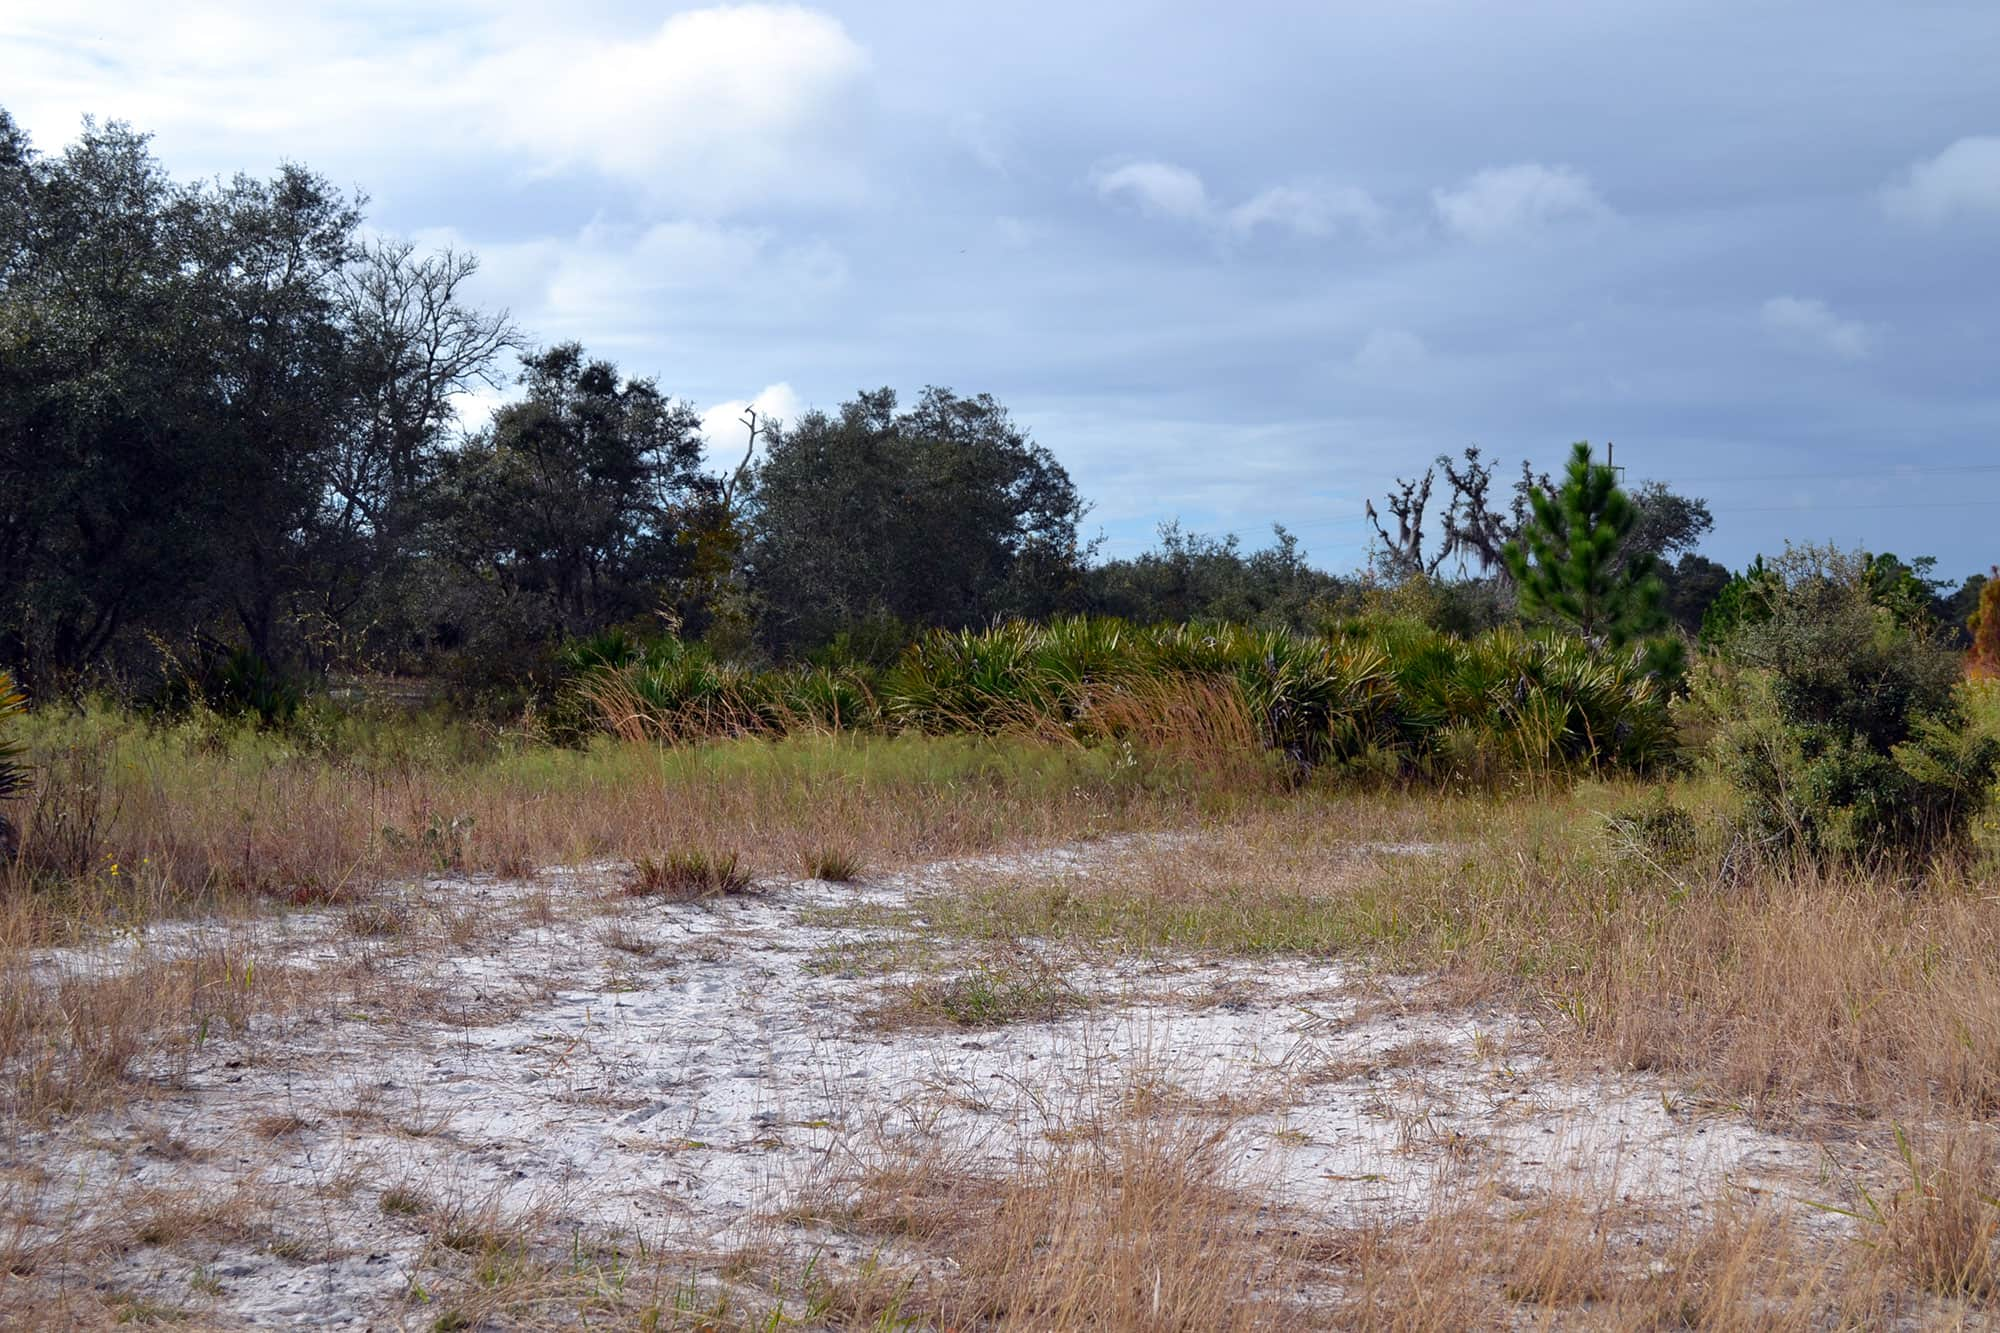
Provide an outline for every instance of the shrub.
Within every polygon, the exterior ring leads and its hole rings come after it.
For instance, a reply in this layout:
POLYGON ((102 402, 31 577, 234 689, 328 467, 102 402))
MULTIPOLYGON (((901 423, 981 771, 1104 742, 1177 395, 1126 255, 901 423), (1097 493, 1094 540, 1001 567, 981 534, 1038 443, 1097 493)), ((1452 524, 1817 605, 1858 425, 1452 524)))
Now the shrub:
POLYGON ((191 659, 184 662, 168 654, 164 679, 150 701, 155 711, 168 716, 181 716, 201 708, 223 717, 254 716, 260 726, 278 726, 289 722, 298 711, 303 696, 298 686, 265 660, 245 648, 227 649, 209 642, 201 642, 191 659))
POLYGON ((1875 597, 1869 558, 1824 547, 1789 549, 1758 586, 1757 615, 1743 618, 1730 630, 1697 688, 1696 707, 1716 723, 1715 752, 1723 772, 1746 799, 1749 825, 1761 842, 1783 853, 1842 859, 1920 857, 1961 847, 1989 797, 2000 756, 2000 743, 1968 725, 1957 697, 1961 662, 1926 621, 1899 615, 1875 597))
POLYGON ((30 776, 23 743, 8 732, 11 721, 25 712, 26 698, 16 686, 10 674, 0 670, 0 862, 12 862, 18 850, 16 830, 4 811, 4 804, 18 797, 27 789, 30 776))
POLYGON ((1983 679, 2000 678, 2000 566, 1994 566, 1992 576, 1980 587, 1978 604, 1968 621, 1967 626, 1971 639, 1968 668, 1970 674, 1983 679))
POLYGON ((1142 628, 1104 617, 1078 617, 1040 625, 1012 621, 983 631, 939 631, 924 635, 886 672, 822 665, 758 672, 719 663, 702 647, 668 639, 627 653, 604 654, 583 669, 573 689, 607 732, 677 744, 715 736, 890 728, 937 734, 1014 735, 1242 762, 1301 775, 1320 768, 1478 783, 1517 772, 1540 774, 1576 768, 1646 768, 1670 760, 1676 749, 1662 689, 1639 646, 1605 649, 1575 637, 1498 630, 1468 640, 1407 620, 1351 621, 1325 636, 1213 623, 1142 628))

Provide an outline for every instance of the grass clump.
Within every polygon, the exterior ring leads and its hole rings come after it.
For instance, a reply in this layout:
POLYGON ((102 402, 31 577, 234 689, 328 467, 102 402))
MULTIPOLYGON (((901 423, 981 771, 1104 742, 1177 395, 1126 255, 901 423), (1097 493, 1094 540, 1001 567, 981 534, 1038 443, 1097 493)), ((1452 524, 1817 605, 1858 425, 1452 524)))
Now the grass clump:
POLYGON ((801 857, 801 868, 806 878, 835 883, 849 883, 861 878, 863 866, 859 854, 850 847, 836 843, 812 847, 801 857))
POLYGON ((736 852, 720 852, 698 847, 671 849, 658 858, 643 856, 634 862, 625 889, 630 896, 663 898, 672 901, 692 901, 745 893, 754 882, 736 852))
POLYGON ((1085 999, 1053 969, 1035 962, 987 963, 947 978, 918 981, 901 987, 897 1001, 876 1016, 883 1025, 914 1022, 938 1022, 962 1028, 995 1027, 1017 1022, 1050 1020, 1081 1007, 1085 999))
POLYGON ((414 1189, 404 1186, 392 1186, 381 1193, 378 1205, 381 1212, 387 1216, 416 1217, 430 1210, 432 1205, 428 1198, 414 1189))

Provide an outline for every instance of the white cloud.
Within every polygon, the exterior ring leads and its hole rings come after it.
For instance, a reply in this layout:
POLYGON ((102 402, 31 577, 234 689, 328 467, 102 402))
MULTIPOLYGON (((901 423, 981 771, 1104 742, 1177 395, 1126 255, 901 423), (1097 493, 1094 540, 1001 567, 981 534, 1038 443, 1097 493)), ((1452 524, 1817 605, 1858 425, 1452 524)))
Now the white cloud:
POLYGON ((1935 156, 1914 164, 1899 180, 1882 189, 1881 204, 1890 215, 1906 221, 1935 225, 1958 213, 2000 215, 2000 136, 1971 136, 1958 139, 1935 156))
POLYGON ((1272 227, 1309 237, 1325 237, 1347 226, 1371 233, 1379 230, 1385 214, 1369 193, 1356 187, 1298 183, 1268 187, 1238 205, 1224 210, 1210 195, 1200 176, 1192 170, 1172 163, 1147 160, 1098 171, 1091 179, 1101 199, 1128 199, 1146 213, 1211 228, 1232 239, 1246 240, 1262 227, 1272 227))
POLYGON ((675 210, 717 215, 772 201, 842 202, 861 194, 870 58, 837 19, 794 5, 746 4, 684 11, 652 27, 614 26, 538 5, 442 4, 414 25, 405 6, 368 0, 321 8, 220 0, 189 6, 136 6, 109 0, 73 0, 42 15, 0 18, 0 48, 24 68, 9 79, 8 105, 46 149, 71 139, 84 112, 129 119, 197 170, 235 170, 263 155, 302 158, 337 175, 363 167, 379 186, 388 162, 455 164, 501 160, 500 176, 583 169, 629 185, 675 210))
POLYGON ((1353 367, 1365 377, 1374 380, 1389 380, 1398 378, 1423 365, 1428 359, 1428 350, 1421 338, 1405 329, 1372 329, 1353 357, 1353 367))
POLYGON ((482 261, 482 281, 505 303, 525 312, 541 308, 568 322, 586 321, 593 315, 638 310, 678 298, 754 300, 764 304, 796 307, 829 296, 847 285, 848 268, 844 255, 822 241, 782 242, 774 230, 681 219, 640 227, 591 222, 573 237, 545 237, 523 242, 475 244, 482 261))
POLYGON ((714 404, 701 413, 701 425, 712 467, 732 470, 742 463, 749 429, 743 420, 746 409, 757 410, 760 428, 772 422, 794 423, 803 410, 801 400, 789 382, 780 382, 766 387, 749 399, 734 399, 714 404))
POLYGON ((1861 322, 1839 316, 1822 300, 1782 296, 1766 300, 1761 307, 1761 322, 1772 335, 1791 345, 1829 354, 1845 360, 1856 360, 1868 355, 1874 340, 1871 331, 1861 322))
POLYGON ((1449 230, 1474 241, 1492 241, 1528 232, 1559 221, 1596 219, 1610 212, 1585 175, 1568 166, 1525 163, 1479 170, 1453 190, 1433 190, 1432 199, 1439 218, 1449 230))
POLYGON ((582 40, 520 48, 485 69, 489 104, 502 115, 501 132, 509 141, 553 166, 581 164, 639 184, 653 194, 717 211, 778 195, 835 196, 859 192, 857 165, 848 154, 869 57, 835 18, 796 6, 746 5, 675 13, 649 35, 627 40, 582 40))
POLYGON ((1230 210, 1224 222, 1230 233, 1247 237, 1261 226, 1273 226, 1311 237, 1327 236, 1346 226, 1370 233, 1380 230, 1384 212, 1367 191, 1351 186, 1280 185, 1266 189, 1230 210))
POLYGON ((1106 199, 1128 198, 1148 213, 1189 221, 1205 221, 1209 217, 1210 205, 1206 189, 1199 175, 1185 167, 1158 161, 1139 161, 1096 173, 1093 182, 1100 196, 1106 199))

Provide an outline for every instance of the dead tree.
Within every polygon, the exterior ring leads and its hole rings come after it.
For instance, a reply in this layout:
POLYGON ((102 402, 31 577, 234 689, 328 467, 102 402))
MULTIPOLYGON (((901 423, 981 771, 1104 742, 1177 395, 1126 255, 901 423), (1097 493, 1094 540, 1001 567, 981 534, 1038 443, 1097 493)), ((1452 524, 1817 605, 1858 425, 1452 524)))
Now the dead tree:
POLYGON ((1385 528, 1371 500, 1365 510, 1382 544, 1384 565, 1395 578, 1418 574, 1432 578, 1447 559, 1476 562, 1481 576, 1504 570, 1501 553, 1507 543, 1515 539, 1530 510, 1530 492, 1551 485, 1547 475, 1536 477, 1525 462, 1506 513, 1491 508, 1490 497, 1495 472, 1477 446, 1468 446, 1460 462, 1441 454, 1417 481, 1398 479, 1396 491, 1384 501, 1397 524, 1393 538, 1385 528), (1424 524, 1437 472, 1442 470, 1450 498, 1443 515, 1441 539, 1436 551, 1426 554, 1424 524))
POLYGON ((1418 480, 1397 479, 1397 491, 1385 500, 1396 521, 1397 532, 1393 539, 1384 528, 1372 501, 1366 502, 1366 514, 1384 546, 1383 560, 1391 574, 1400 577, 1418 574, 1428 577, 1434 575, 1445 556, 1443 549, 1427 560, 1424 551, 1424 521, 1434 484, 1435 467, 1429 467, 1418 480))

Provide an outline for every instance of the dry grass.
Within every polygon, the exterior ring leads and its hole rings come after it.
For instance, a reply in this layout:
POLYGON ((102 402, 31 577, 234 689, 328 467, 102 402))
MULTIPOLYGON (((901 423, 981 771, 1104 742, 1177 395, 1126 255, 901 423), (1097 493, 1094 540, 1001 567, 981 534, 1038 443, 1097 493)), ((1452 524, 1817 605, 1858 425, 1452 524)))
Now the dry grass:
POLYGON ((1915 884, 1864 875, 1765 871, 1725 879, 1713 848, 1671 867, 1635 857, 1606 815, 1639 799, 1631 789, 1596 787, 1528 800, 1309 797, 1253 810, 1203 839, 1136 842, 1112 874, 969 879, 925 905, 936 926, 976 939, 1060 938, 1110 948, 1364 956, 1387 970, 1432 974, 1452 1001, 1505 999, 1543 1015, 1553 1048, 1582 1064, 1669 1072, 1762 1117, 1989 1116, 2000 1104, 2000 899, 1989 880, 1955 867, 1915 884))
POLYGON ((1866 1266, 1845 1264, 1840 1250, 1812 1238, 1785 1212, 1728 1199, 1706 1201, 1700 1212, 1662 1219, 1609 1198, 1587 1199, 1558 1195, 1518 1204, 1476 1187, 1458 1197, 1439 1199, 1421 1220, 1319 1237, 1309 1248, 1326 1256, 1340 1295, 1332 1321, 1337 1327, 1391 1333, 1436 1333, 1456 1329, 1537 1328, 1648 1331, 1675 1329, 1765 1331, 1955 1326, 1950 1309, 1898 1300, 1894 1289, 1866 1266))
POLYGON ((834 883, 850 883, 861 878, 863 863, 860 854, 847 844, 830 844, 810 848, 801 856, 799 868, 804 877, 834 883))
POLYGON ((849 1271, 830 1271, 818 1293, 818 1314, 834 1327, 1207 1330, 1300 1327, 1307 1313, 1292 1299, 1305 1277, 1299 1248, 1270 1231, 1257 1194, 1238 1185, 1225 1124, 1206 1118, 1095 1117, 1000 1176, 971 1165, 952 1147, 934 1138, 893 1147, 794 1206, 793 1226, 828 1228, 888 1247, 880 1261, 849 1271))
POLYGON ((347 753, 316 753, 261 734, 149 729, 134 720, 96 713, 81 719, 37 718, 29 736, 43 779, 25 817, 23 865, 0 873, 36 876, 37 930, 51 943, 83 924, 257 908, 263 900, 304 906, 365 900, 381 881, 416 875, 491 873, 516 877, 540 865, 629 860, 667 848, 720 846, 736 851, 753 875, 793 873, 808 849, 825 849, 850 866, 881 866, 1136 826, 1165 827, 1185 817, 1202 795, 1183 783, 1149 780, 1149 769, 1073 748, 974 739, 800 737, 723 743, 685 751, 606 741, 587 752, 479 741, 456 732, 391 731, 347 753))
MULTIPOLYGON (((876 867, 1135 828, 1195 835, 1133 842, 1117 866, 1088 874, 968 876, 920 905, 927 926, 982 943, 971 964, 896 989, 875 1022, 975 1027, 1056 1017, 1083 1004, 1038 941, 1123 950, 1338 955, 1433 978, 1440 1001, 1484 1000, 1542 1019, 1541 1048, 1572 1065, 1656 1070, 1713 1103, 1846 1144, 1817 1228, 1795 1209, 1725 1197, 1668 1217, 1604 1196, 1519 1198, 1478 1182, 1476 1160, 1422 1218, 1379 1224, 1281 1215, 1242 1175, 1221 1130, 1234 1108, 1139 1086, 1001 1171, 944 1150, 880 1154, 801 1205, 796 1222, 859 1239, 871 1263, 802 1260, 788 1245, 734 1277, 705 1260, 683 1293, 664 1265, 589 1246, 566 1253, 554 1214, 447 1205, 408 1189, 380 1192, 381 1219, 428 1237, 415 1323, 552 1323, 583 1310, 650 1327, 757 1327, 773 1305, 833 1327, 1074 1328, 1839 1328, 1976 1326, 2000 1314, 2000 1150, 1986 1125, 2000 1109, 2000 902, 1990 868, 1945 867, 1918 879, 1726 869, 1713 792, 1681 787, 1671 843, 1609 818, 1641 804, 1636 789, 1602 786, 1505 798, 1337 792, 1189 779, 1190 757, 1152 767, 1069 747, 808 739, 673 753, 623 746, 374 762, 277 751, 261 740, 214 751, 114 728, 67 768, 40 830, 43 870, 0 900, 0 1090, 10 1145, 174 1086, 186 1061, 219 1034, 281 1051, 284 1020, 298 1012, 420 1016, 470 1003, 426 981, 415 959, 468 944, 487 928, 478 914, 384 882, 578 862, 635 860, 634 893, 701 900, 785 873, 840 881, 876 867), (308 971, 249 941, 247 926, 275 906, 323 904, 339 958, 308 971), (201 912, 223 925, 177 954, 119 944, 144 922, 201 912)), ((132 1194, 119 1236, 73 1237, 73 1249, 288 1244, 270 1201, 244 1191, 132 1194)), ((56 1299, 41 1283, 50 1241, 21 1220, 37 1213, 33 1185, 7 1182, 0 1312, 22 1325, 147 1317, 154 1294, 56 1299)), ((524 923, 547 931, 592 908, 588 894, 541 891, 524 923)), ((249 1126, 273 1145, 319 1127, 276 1110, 249 1126)), ((595 938, 637 957, 654 947, 613 916, 595 938)), ((1372 1056, 1369 1068, 1425 1062, 1415 1046, 1372 1056)), ((1215 727, 1228 724, 1210 701, 1186 700, 1215 727)))

